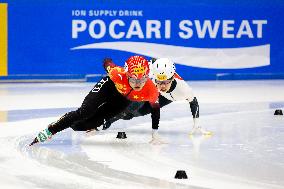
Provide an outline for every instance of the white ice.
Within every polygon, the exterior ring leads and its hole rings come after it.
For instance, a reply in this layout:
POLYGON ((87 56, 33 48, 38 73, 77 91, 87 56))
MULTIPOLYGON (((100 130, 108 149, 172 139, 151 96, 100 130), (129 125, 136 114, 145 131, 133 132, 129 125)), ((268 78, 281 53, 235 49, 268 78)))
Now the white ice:
POLYGON ((0 188, 58 188, 62 189, 89 188, 113 188, 117 189, 134 188, 230 188, 272 188, 284 188, 284 116, 273 116, 275 109, 284 109, 284 80, 272 80, 270 81, 220 81, 188 82, 200 102, 200 123, 202 127, 213 132, 211 137, 197 135, 189 136, 189 132, 192 126, 192 119, 189 105, 185 102, 176 102, 162 108, 159 133, 169 144, 159 145, 152 145, 148 143, 151 138, 151 121, 150 116, 139 117, 128 121, 119 121, 113 124, 109 130, 88 135, 82 132, 75 132, 69 129, 54 136, 51 141, 31 147, 27 146, 39 131, 45 128, 51 122, 56 121, 62 114, 77 108, 95 83, 0 84, 0 188), (183 180, 173 179, 177 170, 185 170, 189 179, 183 180), (126 131, 127 139, 121 140, 116 138, 117 131, 126 131))

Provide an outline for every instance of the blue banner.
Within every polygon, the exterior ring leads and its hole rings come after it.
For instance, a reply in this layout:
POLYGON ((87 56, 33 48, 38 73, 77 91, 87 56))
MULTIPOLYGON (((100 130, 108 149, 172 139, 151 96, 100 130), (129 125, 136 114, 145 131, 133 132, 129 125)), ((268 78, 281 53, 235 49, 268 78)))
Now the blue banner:
POLYGON ((284 72, 284 66, 282 62, 284 58, 284 6, 283 2, 258 1, 258 3, 246 3, 242 1, 230 4, 225 1, 193 1, 189 2, 175 1, 154 2, 148 1, 110 1, 106 2, 98 1, 77 1, 73 3, 61 1, 22 1, 13 2, 8 1, 8 76, 26 75, 30 76, 37 75, 61 75, 71 76, 78 75, 83 76, 97 74, 104 74, 101 61, 106 57, 110 57, 119 65, 123 65, 126 59, 133 54, 139 54, 149 57, 169 57, 177 64, 177 72, 186 79, 244 79, 283 78, 284 72))

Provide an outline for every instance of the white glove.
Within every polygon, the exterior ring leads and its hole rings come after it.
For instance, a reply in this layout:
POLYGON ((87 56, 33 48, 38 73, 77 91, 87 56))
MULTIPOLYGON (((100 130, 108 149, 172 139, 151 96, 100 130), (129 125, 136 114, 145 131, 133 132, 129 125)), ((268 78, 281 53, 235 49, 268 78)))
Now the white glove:
POLYGON ((210 135, 213 133, 202 128, 201 127, 199 124, 199 118, 193 118, 193 127, 191 131, 190 130, 190 135, 196 134, 200 133, 204 135, 210 135))
POLYGON ((198 128, 199 126, 199 118, 193 118, 193 128, 198 128))
POLYGON ((158 131, 157 129, 153 129, 152 132, 152 139, 149 143, 154 145, 167 144, 167 142, 165 141, 159 136, 158 131))

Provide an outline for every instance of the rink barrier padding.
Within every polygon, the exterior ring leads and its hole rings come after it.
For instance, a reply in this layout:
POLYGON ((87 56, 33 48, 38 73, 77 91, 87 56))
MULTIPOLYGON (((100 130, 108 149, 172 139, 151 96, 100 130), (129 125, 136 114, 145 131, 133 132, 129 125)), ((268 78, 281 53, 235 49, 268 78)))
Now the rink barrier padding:
POLYGON ((86 79, 85 75, 81 75, 79 74, 77 75, 14 75, 4 76, 0 76, 0 83, 11 82, 85 82, 86 80, 86 79))
MULTIPOLYGON (((103 77, 107 75, 105 74, 92 74, 88 75, 43 75, 45 76, 37 75, 24 75, 0 76, 0 83, 9 82, 97 82, 103 77)), ((220 74, 191 74, 182 78, 187 81, 214 80, 259 80, 284 79, 284 73, 278 74, 271 73, 271 74, 266 73, 264 74, 247 74, 237 73, 233 74, 224 73, 220 74)))

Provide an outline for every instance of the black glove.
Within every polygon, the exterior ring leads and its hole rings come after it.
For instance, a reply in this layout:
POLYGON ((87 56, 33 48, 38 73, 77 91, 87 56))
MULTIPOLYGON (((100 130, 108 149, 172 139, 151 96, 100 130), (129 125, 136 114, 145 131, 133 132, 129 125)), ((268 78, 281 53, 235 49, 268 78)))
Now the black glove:
POLYGON ((108 66, 112 66, 114 64, 111 58, 105 58, 103 61, 103 66, 106 72, 108 72, 107 68, 108 66))

